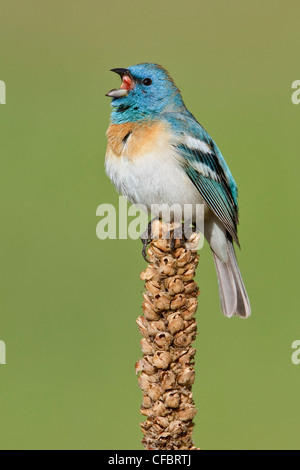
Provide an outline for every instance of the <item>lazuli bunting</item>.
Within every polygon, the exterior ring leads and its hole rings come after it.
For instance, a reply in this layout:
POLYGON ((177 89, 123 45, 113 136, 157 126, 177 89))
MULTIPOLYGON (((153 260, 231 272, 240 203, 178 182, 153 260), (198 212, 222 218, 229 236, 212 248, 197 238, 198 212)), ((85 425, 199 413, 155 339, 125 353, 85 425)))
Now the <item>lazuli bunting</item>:
POLYGON ((107 95, 113 98, 112 103, 111 123, 107 132, 108 143, 105 164, 106 172, 118 191, 125 196, 134 204, 142 204, 150 210, 151 205, 172 204, 191 204, 194 208, 198 204, 204 204, 204 234, 212 251, 217 272, 222 312, 228 317, 235 315, 246 319, 251 313, 250 304, 237 262, 233 242, 239 244, 237 232, 238 218, 237 187, 232 175, 220 151, 212 139, 185 106, 180 93, 166 70, 155 64, 146 63, 133 66, 126 69, 121 68, 112 70, 120 75, 122 79, 121 87, 110 91, 107 95))

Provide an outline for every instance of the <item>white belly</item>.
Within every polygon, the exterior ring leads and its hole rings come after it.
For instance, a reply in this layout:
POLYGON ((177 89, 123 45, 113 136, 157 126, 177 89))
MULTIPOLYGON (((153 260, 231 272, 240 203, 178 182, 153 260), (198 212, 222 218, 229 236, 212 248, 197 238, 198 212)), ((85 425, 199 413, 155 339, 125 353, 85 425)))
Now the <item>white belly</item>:
POLYGON ((184 204, 191 204, 193 216, 195 216, 197 210, 196 205, 200 205, 203 201, 200 194, 173 156, 169 155, 160 156, 151 154, 144 154, 143 157, 131 160, 123 156, 117 157, 110 154, 105 163, 106 173, 114 184, 118 192, 127 197, 132 203, 144 205, 154 216, 157 215, 152 206, 166 204, 169 206, 176 204, 183 210, 184 204))

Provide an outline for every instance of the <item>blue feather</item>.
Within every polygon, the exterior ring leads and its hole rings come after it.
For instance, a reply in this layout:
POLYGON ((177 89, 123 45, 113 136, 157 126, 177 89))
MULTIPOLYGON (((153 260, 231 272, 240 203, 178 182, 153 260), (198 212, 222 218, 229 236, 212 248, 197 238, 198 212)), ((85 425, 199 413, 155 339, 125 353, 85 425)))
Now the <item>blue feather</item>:
POLYGON ((238 193, 237 186, 225 160, 217 146, 205 129, 198 122, 190 112, 185 108, 184 112, 170 113, 165 113, 160 117, 165 120, 170 124, 173 131, 176 134, 180 136, 190 136, 206 144, 211 148, 212 152, 217 159, 224 172, 234 200, 237 206, 237 201, 238 193))
POLYGON ((237 186, 223 157, 218 148, 204 128, 198 123, 188 110, 183 113, 167 113, 162 116, 171 126, 172 130, 176 137, 175 142, 176 151, 178 154, 180 163, 188 176, 196 187, 207 204, 222 222, 237 244, 239 244, 237 233, 238 217, 237 186), (189 138, 195 139, 191 141, 196 145, 189 144, 189 138))

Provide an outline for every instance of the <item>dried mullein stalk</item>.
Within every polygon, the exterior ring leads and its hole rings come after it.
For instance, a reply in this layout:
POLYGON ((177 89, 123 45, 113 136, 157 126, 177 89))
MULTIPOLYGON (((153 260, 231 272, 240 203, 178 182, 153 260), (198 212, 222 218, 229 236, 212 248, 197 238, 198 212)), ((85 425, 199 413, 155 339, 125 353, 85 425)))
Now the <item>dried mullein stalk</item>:
MULTIPOLYGON (((142 336, 141 345, 143 356, 136 364, 136 372, 139 376, 139 385, 143 392, 143 400, 140 412, 148 418, 140 425, 144 435, 142 442, 146 450, 198 450, 194 445, 192 436, 194 424, 193 419, 196 414, 192 391, 195 376, 194 365, 194 358, 196 351, 191 345, 196 336, 197 326, 194 316, 197 308, 198 287, 193 280, 199 257, 196 251, 187 248, 181 240, 175 240, 175 249, 170 248, 170 239, 161 238, 170 231, 170 225, 157 220, 152 223, 152 238, 148 250, 149 263, 147 268, 141 275, 141 279, 145 281, 145 289, 143 307, 144 315, 136 320, 142 336)), ((195 233, 189 241, 189 248, 197 245, 198 237, 195 233)))

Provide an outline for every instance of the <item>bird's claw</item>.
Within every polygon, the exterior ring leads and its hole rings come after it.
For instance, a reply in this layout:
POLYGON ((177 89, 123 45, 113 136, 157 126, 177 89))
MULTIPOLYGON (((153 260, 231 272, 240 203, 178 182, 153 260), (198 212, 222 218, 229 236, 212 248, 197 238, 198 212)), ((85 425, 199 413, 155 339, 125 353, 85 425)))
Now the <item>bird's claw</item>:
POLYGON ((147 238, 143 239, 142 238, 143 247, 142 254, 144 259, 148 264, 150 261, 147 257, 147 249, 149 242, 150 244, 150 239, 145 239, 147 238))
POLYGON ((176 246, 176 240, 180 240, 180 246, 184 247, 185 243, 188 241, 195 230, 194 226, 190 227, 190 225, 188 224, 182 223, 182 225, 173 229, 169 231, 166 237, 170 239, 170 252, 173 254, 175 250, 176 246))
MULTIPOLYGON (((172 255, 175 251, 176 247, 176 240, 180 240, 180 246, 184 247, 185 243, 190 239, 191 235, 195 232, 195 228, 193 225, 186 223, 182 223, 182 225, 174 228, 168 232, 165 236, 165 238, 170 239, 170 251, 172 255)), ((150 261, 147 257, 147 249, 148 245, 151 241, 152 229, 152 223, 159 218, 155 218, 149 222, 148 226, 144 233, 140 237, 142 241, 143 245, 142 256, 148 264, 150 261)))
POLYGON ((149 222, 147 228, 143 234, 140 237, 143 244, 143 248, 142 253, 143 257, 148 264, 150 261, 147 257, 147 247, 151 240, 152 229, 152 225, 153 221, 157 220, 159 218, 155 218, 149 222))

